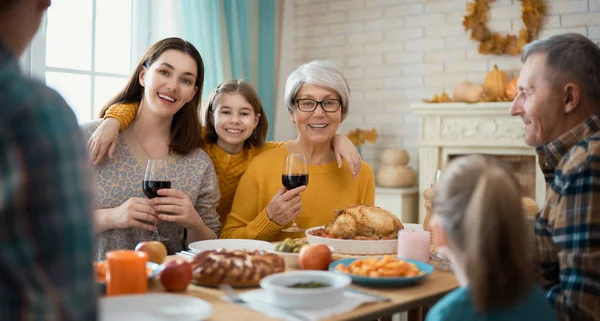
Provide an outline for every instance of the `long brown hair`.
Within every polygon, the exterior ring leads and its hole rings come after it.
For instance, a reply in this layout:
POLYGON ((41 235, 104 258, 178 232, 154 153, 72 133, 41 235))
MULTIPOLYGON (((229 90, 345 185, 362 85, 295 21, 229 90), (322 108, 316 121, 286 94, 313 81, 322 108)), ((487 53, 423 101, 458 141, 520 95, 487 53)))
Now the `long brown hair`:
POLYGON ((214 124, 211 120, 212 114, 215 110, 219 97, 224 94, 239 94, 243 96, 252 107, 255 115, 260 115, 257 125, 249 138, 245 140, 244 147, 248 148, 253 147, 261 147, 265 142, 268 130, 268 121, 263 108, 262 103, 257 93, 250 84, 242 80, 229 80, 223 82, 219 85, 211 93, 201 109, 201 116, 203 124, 205 127, 205 137, 208 142, 216 143, 218 138, 214 124))
POLYGON ((453 160, 444 171, 434 190, 434 215, 448 236, 450 247, 464 254, 465 273, 468 279, 474 305, 478 312, 483 313, 493 308, 511 306, 528 294, 533 284, 533 276, 531 270, 531 263, 527 256, 525 217, 521 205, 521 189, 514 176, 496 158, 480 155, 469 155, 453 160))
POLYGON ((197 65, 197 74, 195 85, 198 89, 192 99, 181 108, 173 117, 170 132, 171 133, 169 149, 177 154, 186 154, 203 145, 203 141, 200 135, 202 126, 199 120, 198 110, 204 79, 204 68, 203 61, 199 52, 192 44, 179 38, 166 38, 156 43, 151 47, 148 50, 137 64, 125 87, 116 95, 104 105, 100 112, 99 117, 103 118, 108 108, 114 104, 123 103, 140 102, 143 96, 144 88, 139 81, 139 77, 143 67, 148 68, 160 57, 162 53, 168 50, 177 50, 192 57, 197 65))

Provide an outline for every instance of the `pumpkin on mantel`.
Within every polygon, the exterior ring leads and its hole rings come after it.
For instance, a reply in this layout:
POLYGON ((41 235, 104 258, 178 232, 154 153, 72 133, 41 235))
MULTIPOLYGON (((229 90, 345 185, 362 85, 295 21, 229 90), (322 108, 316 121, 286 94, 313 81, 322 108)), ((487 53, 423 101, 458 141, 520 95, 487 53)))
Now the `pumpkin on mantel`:
POLYGON ((458 84, 455 88, 453 94, 453 98, 452 96, 453 101, 458 102, 475 103, 481 101, 483 97, 484 90, 483 86, 467 81, 463 81, 458 84))
POLYGON ((512 101, 516 97, 518 92, 517 85, 518 77, 516 77, 509 82, 506 87, 505 94, 508 99, 512 101))
POLYGON ((495 65, 494 64, 494 68, 489 72, 485 76, 483 85, 487 101, 505 101, 505 95, 506 87, 508 83, 506 74, 495 65))

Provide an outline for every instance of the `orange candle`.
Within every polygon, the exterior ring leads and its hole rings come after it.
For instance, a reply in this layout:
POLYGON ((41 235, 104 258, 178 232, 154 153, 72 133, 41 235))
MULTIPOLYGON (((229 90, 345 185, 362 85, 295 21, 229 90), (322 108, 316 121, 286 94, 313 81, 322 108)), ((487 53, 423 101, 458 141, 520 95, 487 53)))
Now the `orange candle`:
POLYGON ((128 250, 117 250, 106 253, 107 268, 106 283, 107 287, 106 292, 108 296, 115 295, 127 294, 146 293, 148 286, 146 267, 148 259, 147 253, 128 250))

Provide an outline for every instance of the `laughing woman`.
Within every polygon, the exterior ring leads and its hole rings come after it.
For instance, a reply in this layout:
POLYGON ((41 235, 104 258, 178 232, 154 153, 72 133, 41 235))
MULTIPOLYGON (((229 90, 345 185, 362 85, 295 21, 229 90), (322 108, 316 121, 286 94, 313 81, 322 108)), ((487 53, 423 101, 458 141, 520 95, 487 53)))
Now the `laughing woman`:
MULTIPOLYGON (((138 119, 119 134, 117 147, 113 158, 93 167, 96 193, 94 218, 97 235, 97 259, 102 261, 106 252, 115 249, 133 249, 139 241, 150 240, 150 232, 158 228, 161 236, 170 238, 165 243, 170 254, 185 249, 187 244, 196 240, 213 239, 219 235, 220 223, 216 208, 220 196, 215 170, 209 157, 201 148, 200 125, 197 111, 204 75, 203 63, 199 53, 190 43, 178 38, 169 38, 158 42, 150 48, 137 66, 124 89, 105 105, 101 112, 101 118, 109 107, 117 103, 139 103, 140 113, 138 119), (147 159, 165 159, 169 164, 173 188, 159 190, 160 197, 149 200, 143 195, 142 186, 147 159)), ((101 122, 95 121, 82 126, 85 133, 89 138, 101 122)))
POLYGON ((288 77, 285 90, 285 100, 291 121, 296 125, 298 135, 296 139, 287 145, 264 152, 252 161, 240 181, 233 203, 231 212, 228 216, 221 237, 226 238, 243 238, 273 241, 284 239, 295 235, 281 231, 295 219, 300 227, 308 228, 325 224, 333 218, 334 210, 347 207, 353 204, 374 204, 374 179, 371 167, 364 161, 355 180, 346 163, 341 169, 337 166, 335 153, 332 147, 332 142, 339 126, 349 112, 350 91, 346 80, 339 70, 331 63, 322 61, 314 61, 301 66, 288 77), (290 153, 303 153, 308 161, 309 184, 287 191, 282 185, 282 173, 285 157, 290 153))

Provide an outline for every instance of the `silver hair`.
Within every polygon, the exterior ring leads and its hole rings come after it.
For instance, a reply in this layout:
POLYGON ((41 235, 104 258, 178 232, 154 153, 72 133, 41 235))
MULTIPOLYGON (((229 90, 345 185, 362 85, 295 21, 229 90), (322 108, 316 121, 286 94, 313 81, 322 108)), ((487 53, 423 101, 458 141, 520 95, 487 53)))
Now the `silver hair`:
POLYGON ((547 76, 556 85, 560 86, 567 82, 572 81, 576 82, 587 96, 596 102, 600 102, 600 49, 597 44, 581 34, 575 33, 566 33, 528 43, 523 49, 521 59, 524 63, 531 55, 539 53, 545 54, 546 59, 545 64, 551 73, 547 76))
POLYGON ((285 90, 285 103, 289 113, 292 113, 296 108, 295 99, 300 88, 305 84, 310 84, 325 87, 334 91, 339 95, 342 102, 342 122, 346 117, 349 110, 350 89, 346 79, 334 63, 329 61, 319 61, 315 60, 302 65, 290 74, 286 81, 285 90))

